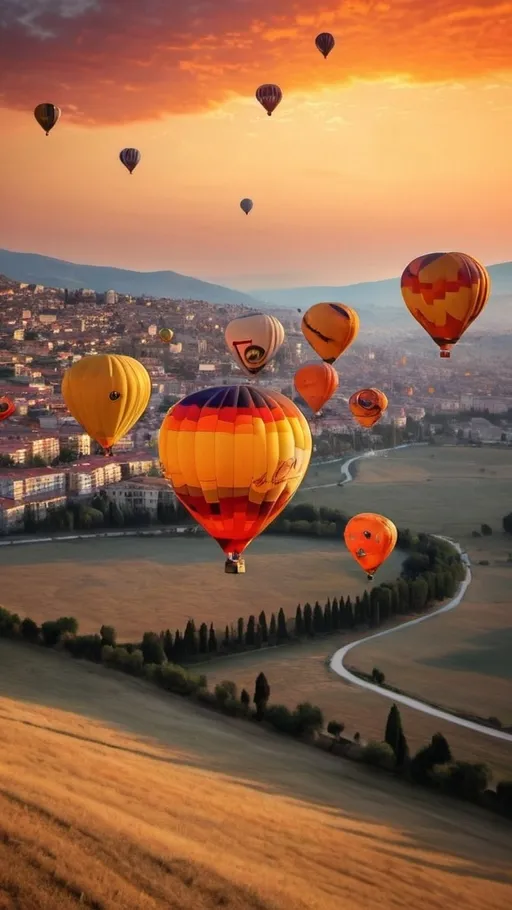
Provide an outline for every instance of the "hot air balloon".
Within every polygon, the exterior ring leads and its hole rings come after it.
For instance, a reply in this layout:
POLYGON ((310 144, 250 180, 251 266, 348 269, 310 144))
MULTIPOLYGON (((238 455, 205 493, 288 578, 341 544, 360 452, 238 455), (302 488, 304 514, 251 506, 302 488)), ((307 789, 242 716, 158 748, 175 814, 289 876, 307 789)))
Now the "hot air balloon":
POLYGON ((163 472, 181 503, 219 545, 227 557, 224 571, 233 574, 245 571, 244 561, 239 558, 246 548, 281 512, 298 489, 308 467, 312 446, 311 432, 304 416, 293 402, 280 393, 241 384, 205 389, 192 393, 173 406, 164 418, 159 435, 159 456, 163 472))
POLYGON ((428 389, 428 393, 430 394, 434 394, 435 392, 435 388, 433 387, 429 387, 428 389))
POLYGON ((412 397, 414 393, 414 389, 413 387, 409 387, 406 389, 406 393, 408 397, 412 397))
POLYGON ((121 162, 127 169, 131 175, 141 160, 141 154, 139 150, 134 148, 125 148, 119 153, 119 158, 121 162))
POLYGON ((303 335, 314 350, 327 363, 332 364, 352 343, 358 335, 359 327, 359 318, 356 311, 341 303, 318 303, 307 310, 302 319, 301 327, 303 335))
POLYGON ((6 396, 0 396, 0 422, 7 419, 12 416, 15 412, 16 408, 14 402, 6 396))
POLYGON ((381 515, 374 513, 360 513, 349 520, 344 532, 344 538, 347 548, 353 557, 367 574, 368 580, 372 580, 376 572, 394 550, 398 535, 397 529, 393 522, 381 515))
POLYGON ((159 330, 159 337, 162 342, 167 344, 171 342, 174 336, 174 332, 168 328, 163 328, 159 330))
POLYGON ((376 424, 388 406, 388 400, 385 394, 380 390, 373 388, 360 390, 352 395, 349 400, 349 408, 353 416, 361 427, 370 428, 376 424))
POLYGON ((90 436, 104 448, 106 454, 111 455, 113 446, 135 425, 147 407, 151 394, 151 380, 147 371, 138 361, 128 356, 109 354, 85 356, 64 373, 62 384, 62 394, 67 407, 71 414, 90 436))
POLYGON ((253 202, 252 200, 248 198, 243 198, 240 203, 240 207, 245 214, 248 215, 252 209, 253 207, 253 202))
POLYGON ((41 103, 36 106, 34 110, 34 117, 38 123, 45 132, 47 136, 57 123, 61 115, 61 109, 52 103, 41 103))
POLYGON ((334 36, 330 33, 325 32, 318 34, 315 40, 315 44, 317 48, 322 54, 326 58, 330 53, 333 49, 335 45, 335 41, 334 36))
POLYGON ((237 363, 250 375, 256 375, 266 366, 275 355, 284 341, 284 329, 279 320, 273 316, 265 314, 250 314, 232 320, 228 325, 225 331, 225 337, 227 345, 237 363))
POLYGON ((434 253, 421 256, 409 263, 401 276, 401 291, 405 304, 413 316, 440 348, 440 357, 450 358, 450 349, 461 337, 469 326, 483 310, 488 300, 491 286, 489 276, 483 265, 467 254, 451 252, 447 253, 434 253))
POLYGON ((269 118, 282 100, 282 92, 279 86, 274 84, 262 84, 256 91, 255 96, 258 101, 265 109, 269 118))
POLYGON ((339 377, 334 367, 326 363, 314 363, 304 365, 295 373, 294 380, 295 389, 312 410, 316 413, 326 404, 338 388, 339 382, 339 377))

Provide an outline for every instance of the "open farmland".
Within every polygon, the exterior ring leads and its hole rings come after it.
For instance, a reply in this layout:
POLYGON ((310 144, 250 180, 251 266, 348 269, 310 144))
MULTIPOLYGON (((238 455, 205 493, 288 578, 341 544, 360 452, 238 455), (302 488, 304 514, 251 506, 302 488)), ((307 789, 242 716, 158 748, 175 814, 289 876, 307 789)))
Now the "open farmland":
MULTIPOLYGON (((339 508, 350 514, 371 509, 389 516, 401 527, 448 534, 466 547, 472 561, 487 560, 490 566, 474 566, 474 580, 463 603, 454 611, 355 650, 347 662, 367 671, 378 665, 389 681, 414 694, 453 707, 512 722, 512 684, 510 632, 512 565, 506 562, 510 545, 499 529, 511 497, 512 461, 508 452, 483 449, 424 447, 400 450, 383 459, 380 455, 358 463, 358 480, 343 487, 306 488, 338 483, 339 465, 312 468, 298 499, 339 508), (471 532, 486 521, 496 530, 493 538, 472 539, 471 532)), ((342 682, 327 666, 329 656, 350 638, 340 635, 290 649, 216 662, 209 676, 213 683, 229 677, 242 686, 251 686, 258 669, 263 669, 270 683, 273 699, 292 707, 302 700, 312 700, 321 707, 327 718, 344 721, 350 734, 359 731, 366 739, 382 737, 391 701, 342 682)), ((488 763, 498 776, 512 776, 512 750, 509 745, 436 720, 404 707, 401 711, 410 745, 415 749, 437 730, 446 734, 457 755, 488 763)))
MULTIPOLYGON (((30 616, 38 622, 64 615, 73 615, 78 619, 82 633, 97 632, 103 623, 114 625, 121 639, 138 640, 143 631, 182 628, 191 616, 197 623, 212 622, 222 632, 226 623, 266 610, 269 616, 282 606, 287 616, 294 617, 297 603, 324 601, 329 597, 362 594, 365 578, 340 541, 267 535, 254 542, 247 552, 247 574, 237 576, 225 575, 224 556, 215 542, 205 538, 117 538, 82 540, 0 548, 2 583, 0 602, 6 608, 30 616)), ((396 552, 387 564, 382 578, 395 579, 400 572, 403 554, 396 552)))
POLYGON ((0 641, 0 720, 2 731, 0 762, 0 907, 37 910, 65 910, 80 906, 117 910, 215 910, 339 910, 340 899, 345 910, 463 907, 467 910, 507 910, 512 904, 512 834, 509 824, 468 806, 447 802, 341 760, 241 722, 217 716, 149 688, 147 684, 39 649, 32 650, 0 641))

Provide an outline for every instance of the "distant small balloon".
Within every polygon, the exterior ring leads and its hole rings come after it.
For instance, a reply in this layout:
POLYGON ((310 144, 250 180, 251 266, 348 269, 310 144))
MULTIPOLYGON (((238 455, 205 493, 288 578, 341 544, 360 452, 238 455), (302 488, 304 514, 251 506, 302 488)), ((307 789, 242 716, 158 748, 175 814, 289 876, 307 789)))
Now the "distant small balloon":
POLYGON ((57 123, 61 115, 61 109, 52 103, 42 103, 37 105, 34 111, 34 117, 38 123, 45 132, 47 136, 57 123))
POLYGON ((119 157, 122 164, 126 167, 131 175, 139 163, 141 159, 141 154, 139 150, 134 148, 125 148, 120 152, 119 157))
POLYGON ((256 98, 266 111, 269 118, 282 100, 282 92, 279 86, 274 84, 262 84, 256 91, 256 98))
POLYGON ((254 204, 252 200, 248 198, 243 198, 240 203, 240 207, 245 214, 248 215, 252 209, 254 204))
POLYGON ((170 343, 174 335, 173 331, 168 328, 163 328, 159 330, 159 336, 160 340, 164 343, 170 343))
POLYGON ((335 39, 331 33, 324 32, 316 36, 315 43, 316 47, 325 58, 328 56, 333 49, 335 45, 335 39))

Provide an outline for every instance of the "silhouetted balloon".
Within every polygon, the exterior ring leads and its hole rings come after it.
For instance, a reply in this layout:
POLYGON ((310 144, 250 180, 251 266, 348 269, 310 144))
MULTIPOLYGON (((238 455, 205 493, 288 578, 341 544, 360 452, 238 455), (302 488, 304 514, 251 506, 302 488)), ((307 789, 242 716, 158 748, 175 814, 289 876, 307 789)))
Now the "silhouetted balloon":
POLYGON ((282 92, 279 86, 274 84, 262 84, 256 91, 256 98, 266 111, 269 117, 278 106, 282 99, 282 92))
POLYGON ((125 148, 120 152, 119 157, 120 161, 127 169, 131 175, 141 160, 141 154, 139 150, 134 148, 125 148))
POLYGON ((335 45, 335 39, 331 33, 324 32, 317 35, 315 40, 315 44, 317 48, 322 54, 326 58, 330 53, 333 49, 335 45))
POLYGON ((240 203, 240 207, 245 214, 248 215, 252 209, 253 207, 253 202, 252 200, 248 198, 243 198, 240 203))
POLYGON ((411 314, 440 348, 440 357, 449 358, 451 347, 458 342, 471 323, 479 316, 489 299, 491 285, 489 276, 483 265, 467 254, 453 252, 449 253, 434 253, 421 256, 409 263, 401 276, 401 290, 404 301, 411 314))
POLYGON ((52 103, 41 103, 36 106, 34 110, 34 117, 38 123, 45 132, 47 136, 57 123, 61 115, 61 109, 52 103))

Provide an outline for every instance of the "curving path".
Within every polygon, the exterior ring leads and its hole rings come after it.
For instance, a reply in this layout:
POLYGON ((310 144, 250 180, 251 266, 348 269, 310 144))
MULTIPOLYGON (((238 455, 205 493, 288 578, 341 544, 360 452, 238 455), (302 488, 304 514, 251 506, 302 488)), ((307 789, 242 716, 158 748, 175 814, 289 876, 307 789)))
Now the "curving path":
MULTIPOLYGON (((419 617, 392 628, 375 633, 346 645, 335 653, 330 660, 330 668, 338 675, 349 682, 388 699, 439 719, 474 731, 493 738, 512 743, 512 734, 464 719, 453 714, 433 707, 417 699, 387 690, 360 678, 347 669, 343 662, 349 652, 363 643, 393 634, 398 634, 403 630, 455 609, 461 602, 472 580, 469 557, 463 552, 459 544, 451 539, 440 535, 433 535, 452 544, 458 551, 466 568, 466 575, 453 599, 439 609, 424 616, 419 617)), ((342 465, 341 470, 344 483, 352 482, 353 478, 350 472, 350 465, 359 459, 368 457, 369 453, 351 458, 342 465)), ((391 450, 382 450, 377 454, 385 454, 391 450)))

